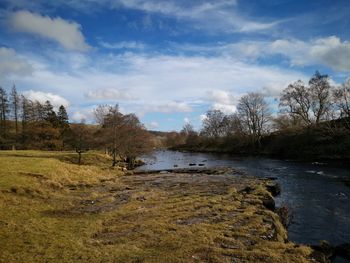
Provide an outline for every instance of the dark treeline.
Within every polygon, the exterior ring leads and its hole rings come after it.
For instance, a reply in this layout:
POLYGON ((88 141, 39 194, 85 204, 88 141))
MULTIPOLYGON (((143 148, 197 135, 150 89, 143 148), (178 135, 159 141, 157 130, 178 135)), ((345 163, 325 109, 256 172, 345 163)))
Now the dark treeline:
POLYGON ((52 150, 75 150, 79 155, 79 164, 80 162, 82 153, 90 149, 94 149, 103 150, 113 157, 113 166, 122 159, 127 162, 130 166, 134 166, 136 157, 143 153, 147 152, 151 149, 150 136, 135 114, 124 114, 120 113, 118 106, 100 105, 94 111, 98 125, 93 125, 85 124, 83 119, 81 123, 70 123, 65 107, 61 105, 56 113, 50 101, 43 103, 37 101, 33 101, 18 93, 14 85, 10 92, 8 92, 0 86, 0 149, 29 149, 52 150))
POLYGON ((350 158, 350 78, 338 87, 333 87, 330 83, 329 77, 316 72, 310 79, 307 84, 299 80, 291 84, 282 91, 279 100, 279 111, 273 113, 268 102, 261 93, 249 93, 239 99, 236 112, 229 116, 218 110, 208 110, 199 132, 195 131, 191 124, 186 124, 180 133, 167 133, 167 146, 178 149, 194 151, 228 152, 239 154, 266 154, 280 157, 297 158, 350 158))

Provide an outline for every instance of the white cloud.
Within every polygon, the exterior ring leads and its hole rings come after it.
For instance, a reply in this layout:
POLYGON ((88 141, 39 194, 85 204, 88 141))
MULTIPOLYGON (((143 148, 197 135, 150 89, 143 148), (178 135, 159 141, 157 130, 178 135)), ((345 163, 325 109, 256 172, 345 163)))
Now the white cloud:
POLYGON ((236 95, 229 91, 219 90, 213 90, 208 92, 208 100, 212 102, 212 109, 220 110, 226 114, 231 114, 235 112, 236 110, 236 105, 239 98, 240 97, 236 95))
POLYGON ((27 97, 25 98, 27 98, 33 101, 39 101, 40 103, 44 103, 48 100, 49 100, 56 110, 62 105, 66 107, 70 106, 69 105, 69 102, 64 98, 59 95, 54 94, 50 93, 45 93, 45 92, 29 90, 22 93, 27 97))
POLYGON ((147 104, 140 107, 139 112, 141 114, 143 114, 151 112, 172 113, 177 112, 191 112, 192 110, 191 106, 186 103, 187 102, 181 102, 171 101, 165 104, 147 104))
POLYGON ((200 121, 202 122, 207 119, 207 115, 205 114, 201 114, 199 117, 200 121))
POLYGON ((342 41, 337 37, 334 36, 330 37, 316 40, 313 45, 310 52, 313 57, 318 58, 322 64, 327 65, 337 70, 344 71, 350 71, 350 41, 342 41))
POLYGON ((129 90, 125 89, 107 88, 103 88, 105 89, 99 89, 91 90, 86 93, 86 97, 89 99, 94 100, 134 100, 137 98, 132 94, 131 94, 129 90))
POLYGON ((212 106, 213 109, 222 111, 223 113, 228 114, 232 114, 236 112, 236 107, 235 105, 227 104, 214 103, 212 106))
POLYGON ((281 55, 288 59, 289 59, 291 66, 318 65, 324 65, 338 71, 350 71, 350 41, 343 41, 339 38, 335 36, 329 36, 329 37, 314 39, 308 41, 304 41, 296 39, 278 39, 274 41, 245 41, 234 43, 230 43, 215 45, 208 45, 200 46, 189 44, 172 44, 178 50, 210 55, 236 58, 242 61, 253 63, 259 58, 264 58, 275 55, 281 55))
POLYGON ((291 65, 295 66, 306 65, 314 65, 321 64, 338 71, 350 71, 350 41, 341 41, 341 39, 335 36, 329 36, 331 37, 320 38, 307 41, 303 41, 295 39, 290 40, 284 39, 277 40, 271 43, 262 45, 257 49, 261 51, 261 53, 265 55, 272 54, 281 54, 290 59, 291 65))
POLYGON ((15 83, 22 90, 28 89, 39 90, 43 92, 51 92, 70 99, 73 111, 80 111, 91 106, 87 97, 104 100, 113 97, 126 112, 136 112, 140 116, 153 112, 167 113, 180 112, 192 112, 195 105, 210 104, 227 112, 233 112, 236 98, 249 91, 255 91, 264 88, 275 95, 293 81, 306 78, 303 74, 296 71, 241 62, 231 57, 220 56, 216 57, 192 56, 193 57, 162 55, 147 55, 127 53, 118 56, 104 55, 90 58, 91 64, 70 72, 65 72, 65 68, 72 68, 69 61, 62 65, 63 70, 51 69, 49 60, 46 65, 42 59, 29 58, 35 70, 32 75, 16 79, 15 83), (135 101, 127 100, 135 97, 135 101), (113 88, 107 86, 113 84, 113 88))
POLYGON ((152 122, 147 124, 147 128, 152 129, 158 128, 159 126, 158 122, 154 121, 152 121, 152 122))
POLYGON ((44 38, 56 41, 66 49, 76 51, 86 51, 90 49, 90 46, 86 43, 83 35, 81 31, 81 25, 74 22, 65 20, 59 17, 55 18, 51 18, 47 16, 44 16, 26 11, 19 11, 14 13, 10 18, 10 22, 14 30, 18 31, 37 35, 44 38))
MULTIPOLYGON (((175 18, 185 23, 195 29, 206 30, 211 33, 234 32, 250 32, 268 30, 274 27, 284 21, 266 21, 266 19, 260 20, 243 13, 237 8, 238 4, 238 0, 200 0, 196 1, 178 0, 91 0, 87 1, 75 0, 66 1, 62 0, 51 1, 37 0, 35 4, 16 0, 11 0, 10 4, 15 7, 26 7, 32 10, 40 10, 49 5, 50 7, 57 8, 61 6, 68 6, 77 10, 90 13, 102 8, 117 9, 125 8, 144 11, 149 14, 160 14, 175 18)), ((146 15, 146 26, 149 26, 150 17, 146 15)), ((10 0, 4 0, 9 2, 10 0)))
POLYGON ((146 45, 140 42, 132 41, 124 41, 112 43, 101 41, 99 43, 103 48, 112 49, 141 49, 141 50, 146 48, 146 45))
POLYGON ((16 53, 13 49, 2 47, 0 47, 0 81, 2 78, 2 76, 8 77, 14 75, 18 75, 22 76, 26 75, 31 74, 33 69, 31 65, 23 58, 19 56, 16 53))
POLYGON ((72 120, 75 122, 79 122, 86 121, 90 116, 87 114, 80 111, 77 111, 73 113, 71 119, 72 120))
POLYGON ((262 22, 254 21, 238 12, 236 6, 238 5, 236 0, 197 1, 195 2, 182 1, 174 0, 166 1, 152 0, 118 0, 114 2, 116 7, 124 7, 141 10, 154 13, 159 13, 176 17, 185 20, 194 22, 197 29, 203 29, 216 30, 232 32, 234 31, 245 32, 259 31, 269 29, 280 23, 278 21, 268 22, 262 22))
POLYGON ((211 90, 213 91, 209 91, 208 94, 209 99, 217 103, 224 104, 232 104, 236 102, 237 100, 237 96, 228 91, 220 90, 211 90))
POLYGON ((184 123, 190 123, 190 119, 187 117, 184 118, 184 123))

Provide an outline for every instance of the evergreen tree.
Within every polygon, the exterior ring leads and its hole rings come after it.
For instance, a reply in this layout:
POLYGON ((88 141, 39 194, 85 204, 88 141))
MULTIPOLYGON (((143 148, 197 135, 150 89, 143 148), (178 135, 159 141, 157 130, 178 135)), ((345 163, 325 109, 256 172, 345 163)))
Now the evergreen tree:
POLYGON ((68 126, 69 122, 68 115, 66 110, 64 106, 62 104, 59 108, 57 115, 58 123, 60 128, 64 128, 68 126))
POLYGON ((52 124, 53 127, 58 127, 58 119, 56 114, 50 101, 47 100, 43 106, 44 118, 44 120, 52 124))
POLYGON ((69 125, 69 120, 67 112, 64 106, 62 105, 61 105, 58 110, 57 115, 58 126, 60 130, 60 138, 62 142, 62 148, 63 150, 68 143, 69 145, 69 142, 72 136, 72 131, 69 125))

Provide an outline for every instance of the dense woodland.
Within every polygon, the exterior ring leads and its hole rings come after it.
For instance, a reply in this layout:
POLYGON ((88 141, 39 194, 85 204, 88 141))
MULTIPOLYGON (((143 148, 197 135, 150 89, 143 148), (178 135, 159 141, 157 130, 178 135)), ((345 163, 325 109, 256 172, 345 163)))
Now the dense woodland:
POLYGON ((264 96, 260 93, 249 93, 240 98, 237 107, 237 111, 231 115, 227 115, 219 110, 208 110, 199 132, 195 131, 191 124, 186 124, 180 133, 167 133, 167 145, 177 149, 197 151, 227 152, 241 154, 266 154, 280 157, 297 158, 342 158, 346 159, 350 157, 350 78, 338 87, 333 87, 330 83, 329 77, 316 72, 310 79, 307 84, 299 80, 289 85, 282 92, 278 101, 278 112, 274 112, 264 96))
POLYGON ((91 149, 103 150, 112 156, 114 167, 120 159, 125 161, 132 167, 137 156, 150 150, 152 146, 150 139, 150 135, 139 120, 134 114, 125 114, 120 113, 118 106, 100 105, 94 111, 97 123, 96 125, 89 125, 84 123, 83 119, 81 123, 70 123, 65 107, 61 105, 56 113, 50 101, 47 101, 43 104, 38 101, 33 101, 18 93, 14 85, 9 93, 4 89, 0 87, 0 149, 30 149, 53 150, 75 150, 79 156, 79 164, 81 160, 81 154, 91 149))

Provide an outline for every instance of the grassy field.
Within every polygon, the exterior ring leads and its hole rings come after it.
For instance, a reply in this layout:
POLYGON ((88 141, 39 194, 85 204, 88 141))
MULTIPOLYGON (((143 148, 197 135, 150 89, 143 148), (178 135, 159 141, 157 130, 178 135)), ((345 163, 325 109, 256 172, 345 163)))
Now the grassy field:
POLYGON ((0 153, 0 262, 175 262, 310 262, 311 248, 287 242, 287 234, 277 215, 263 206, 262 200, 271 197, 264 187, 265 182, 239 175, 175 174, 162 174, 124 175, 120 171, 109 168, 110 160, 102 154, 93 152, 83 155, 84 166, 75 165, 77 154, 33 151, 5 151, 0 153), (242 191, 248 187, 252 191, 242 191))

